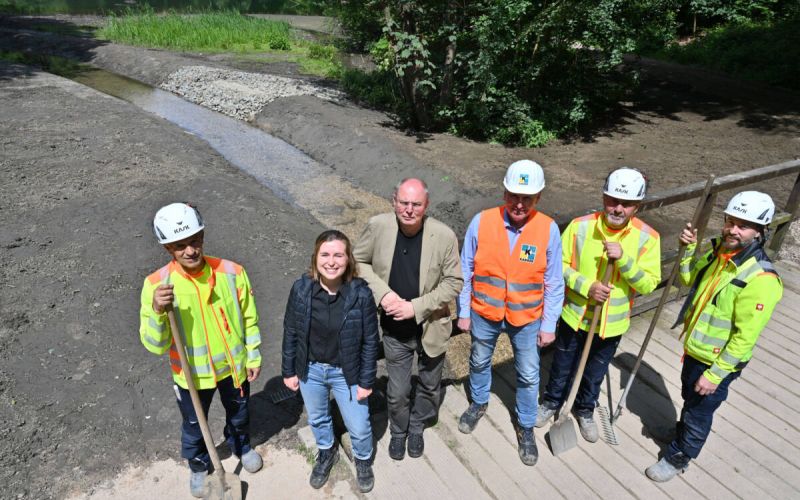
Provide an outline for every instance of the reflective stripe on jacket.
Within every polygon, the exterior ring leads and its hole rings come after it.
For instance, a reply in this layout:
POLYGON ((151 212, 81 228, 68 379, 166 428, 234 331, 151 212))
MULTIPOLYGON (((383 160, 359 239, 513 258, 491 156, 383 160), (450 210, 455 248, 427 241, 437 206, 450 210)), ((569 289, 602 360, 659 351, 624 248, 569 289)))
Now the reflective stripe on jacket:
POLYGON ((187 388, 176 348, 173 344, 167 314, 158 314, 151 308, 155 289, 162 284, 172 284, 175 297, 176 320, 183 332, 187 358, 197 389, 206 389, 216 387, 216 382, 231 375, 233 366, 235 385, 241 384, 247 377, 246 368, 261 367, 261 357, 259 349, 261 341, 258 326, 258 316, 249 280, 244 269, 231 261, 205 256, 206 264, 199 275, 191 276, 185 273, 178 263, 174 260, 146 278, 141 295, 140 324, 140 338, 146 349, 160 356, 168 351, 174 379, 179 386, 187 388))
POLYGON ((478 233, 478 243, 474 261, 471 308, 483 317, 492 321, 506 320, 514 326, 523 326, 536 320, 542 316, 544 298, 544 277, 547 261, 546 253, 550 234, 551 218, 534 210, 520 233, 513 251, 509 255, 509 241, 503 216, 504 206, 482 211, 478 233))
POLYGON ((658 232, 634 216, 625 227, 617 231, 610 230, 605 224, 602 211, 573 219, 562 235, 562 261, 566 286, 565 303, 561 317, 573 329, 589 330, 594 308, 588 308, 589 289, 593 283, 602 279, 608 262, 604 252, 603 241, 616 241, 622 246, 623 256, 616 262, 610 283, 613 287, 609 299, 604 303, 597 332, 603 338, 618 336, 626 332, 630 324, 630 314, 635 292, 647 294, 655 290, 661 278, 660 238, 658 232))
POLYGON ((693 260, 694 244, 688 247, 680 268, 683 283, 692 287, 685 306, 684 339, 685 353, 698 360, 712 366, 703 374, 710 382, 718 384, 730 373, 741 370, 752 357, 754 346, 782 295, 783 287, 772 263, 758 240, 735 254, 720 252, 720 242, 713 240, 711 250, 697 260, 693 260))

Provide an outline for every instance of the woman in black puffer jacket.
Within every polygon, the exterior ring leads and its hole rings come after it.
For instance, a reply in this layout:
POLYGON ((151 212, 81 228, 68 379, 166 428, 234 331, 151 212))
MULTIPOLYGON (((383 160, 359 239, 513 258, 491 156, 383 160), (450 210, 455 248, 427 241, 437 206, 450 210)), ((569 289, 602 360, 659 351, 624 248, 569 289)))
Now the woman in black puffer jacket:
POLYGON ((338 459, 328 395, 333 393, 351 438, 359 488, 363 492, 369 492, 375 483, 371 465, 373 447, 368 402, 376 376, 379 337, 376 306, 371 291, 364 280, 356 277, 356 264, 348 238, 340 231, 328 230, 317 236, 310 270, 294 283, 288 299, 284 320, 284 332, 282 352, 282 373, 285 385, 292 390, 301 390, 309 420, 319 450, 310 480, 311 487, 321 488, 327 481, 331 468, 338 459))

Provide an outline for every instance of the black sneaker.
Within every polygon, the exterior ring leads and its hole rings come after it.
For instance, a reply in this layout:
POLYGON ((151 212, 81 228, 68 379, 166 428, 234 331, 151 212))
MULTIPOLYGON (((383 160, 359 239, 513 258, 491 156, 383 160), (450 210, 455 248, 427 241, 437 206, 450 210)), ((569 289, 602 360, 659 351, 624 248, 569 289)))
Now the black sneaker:
POLYGON ((313 470, 310 477, 310 484, 313 488, 318 489, 322 487, 327 481, 331 470, 333 466, 339 459, 338 449, 335 445, 327 450, 319 450, 313 470))
POLYGON ((374 475, 372 469, 370 460, 363 460, 355 458, 355 461, 357 478, 357 482, 360 492, 367 493, 373 489, 374 485, 374 475))
POLYGON ((460 432, 467 434, 471 433, 475 428, 478 422, 485 413, 488 405, 484 404, 480 405, 475 403, 471 403, 468 409, 461 415, 458 427, 460 432))
POLYGON ((526 428, 517 427, 518 450, 519 456, 524 465, 533 466, 538 462, 538 451, 533 432, 533 428, 526 428))
POLYGON ((424 451, 424 443, 423 434, 410 433, 408 437, 408 455, 412 458, 417 458, 421 457, 424 451))
POLYGON ((389 456, 394 460, 398 461, 403 459, 405 455, 406 449, 406 438, 393 436, 390 440, 389 447, 389 456))

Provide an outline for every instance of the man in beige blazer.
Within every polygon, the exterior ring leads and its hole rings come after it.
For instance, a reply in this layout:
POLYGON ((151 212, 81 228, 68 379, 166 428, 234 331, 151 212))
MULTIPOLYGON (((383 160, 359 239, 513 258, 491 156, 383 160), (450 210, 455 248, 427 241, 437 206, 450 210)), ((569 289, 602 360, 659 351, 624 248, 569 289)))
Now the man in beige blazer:
POLYGON ((420 179, 411 178, 402 180, 396 187, 392 197, 394 212, 375 216, 369 221, 354 250, 354 255, 359 264, 359 275, 367 281, 379 306, 388 378, 387 390, 391 438, 389 449, 390 457, 395 460, 403 459, 408 440, 408 454, 413 458, 421 457, 424 450, 423 430, 426 422, 437 415, 442 371, 447 343, 452 331, 451 302, 458 296, 463 284, 456 236, 452 230, 441 222, 425 215, 429 203, 427 186, 420 179), (414 401, 410 401, 412 365, 417 353, 418 379, 414 401))

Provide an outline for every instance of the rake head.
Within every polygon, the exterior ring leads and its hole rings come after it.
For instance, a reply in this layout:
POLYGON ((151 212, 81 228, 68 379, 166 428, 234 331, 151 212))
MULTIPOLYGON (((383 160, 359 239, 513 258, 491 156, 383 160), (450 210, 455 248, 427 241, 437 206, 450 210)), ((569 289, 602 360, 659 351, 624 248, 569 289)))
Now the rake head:
POLYGON ((603 406, 597 407, 597 412, 600 423, 601 438, 610 445, 619 445, 619 441, 612 423, 609 409, 603 406))

